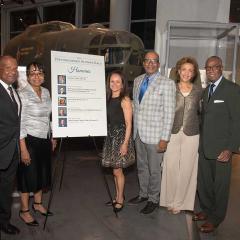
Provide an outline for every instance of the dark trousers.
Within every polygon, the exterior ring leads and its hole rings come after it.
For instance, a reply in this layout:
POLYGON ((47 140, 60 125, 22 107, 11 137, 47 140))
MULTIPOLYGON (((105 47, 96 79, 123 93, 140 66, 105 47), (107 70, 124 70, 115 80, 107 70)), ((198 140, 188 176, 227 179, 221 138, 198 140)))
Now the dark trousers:
POLYGON ((208 159, 207 160, 202 151, 199 154, 198 179, 198 184, 197 189, 200 202, 200 206, 203 212, 207 214, 208 217, 208 221, 217 226, 224 220, 226 214, 229 195, 229 191, 231 174, 231 159, 229 162, 223 163, 216 160, 212 160, 208 159))
POLYGON ((12 160, 12 161, 8 167, 7 169, 1 170, 0 171, 0 224, 4 224, 9 222, 11 217, 11 216, 12 194, 14 185, 14 180, 15 180, 18 163, 19 160, 17 147, 12 160))

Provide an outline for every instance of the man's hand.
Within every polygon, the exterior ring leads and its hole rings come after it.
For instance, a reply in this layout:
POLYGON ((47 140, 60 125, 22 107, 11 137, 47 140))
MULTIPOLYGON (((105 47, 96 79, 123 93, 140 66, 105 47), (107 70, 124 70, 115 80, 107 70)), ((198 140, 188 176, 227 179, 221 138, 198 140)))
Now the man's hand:
POLYGON ((168 142, 164 140, 160 140, 159 144, 157 146, 157 152, 161 153, 165 152, 167 148, 168 142))
POLYGON ((228 162, 230 159, 232 155, 232 152, 228 150, 225 150, 221 152, 217 159, 217 161, 222 162, 228 162))

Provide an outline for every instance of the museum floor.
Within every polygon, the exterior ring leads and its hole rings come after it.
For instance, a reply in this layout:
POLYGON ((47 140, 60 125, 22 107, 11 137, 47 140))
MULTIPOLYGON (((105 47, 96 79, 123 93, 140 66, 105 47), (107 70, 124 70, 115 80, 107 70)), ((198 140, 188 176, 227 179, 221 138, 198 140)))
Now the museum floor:
MULTIPOLYGON (((224 240, 238 240, 240 235, 240 210, 239 206, 240 192, 240 157, 235 156, 233 160, 233 169, 230 198, 227 216, 223 224, 219 227, 217 231, 211 234, 199 234, 196 223, 192 222, 190 214, 182 213, 178 215, 172 215, 162 208, 149 215, 143 215, 138 212, 145 205, 133 206, 129 206, 125 205, 123 211, 119 213, 117 218, 110 207, 103 206, 105 201, 109 200, 103 178, 96 152, 89 142, 80 141, 78 146, 74 144, 66 150, 66 162, 64 170, 64 176, 60 192, 59 187, 62 161, 59 162, 57 183, 52 200, 51 209, 54 213, 54 217, 49 217, 47 223, 45 230, 43 231, 44 217, 36 215, 36 219, 40 222, 40 227, 28 227, 18 218, 19 206, 19 198, 14 198, 12 222, 21 229, 21 233, 17 236, 8 236, 2 233, 1 239, 4 240, 107 240, 155 240, 159 239, 166 240, 205 240, 209 239, 224 240)), ((126 199, 133 197, 137 194, 137 179, 135 166, 126 173, 126 189, 125 191, 126 199)), ((113 184, 111 174, 106 174, 107 178, 112 190, 113 184)), ((45 204, 50 194, 45 194, 45 204)))

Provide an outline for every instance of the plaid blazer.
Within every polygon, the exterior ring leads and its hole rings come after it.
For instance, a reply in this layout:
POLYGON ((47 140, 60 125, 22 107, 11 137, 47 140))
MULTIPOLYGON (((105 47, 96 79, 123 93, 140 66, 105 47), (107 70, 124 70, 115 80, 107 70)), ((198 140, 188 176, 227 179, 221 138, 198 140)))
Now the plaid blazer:
POLYGON ((176 87, 174 81, 162 76, 158 76, 152 81, 144 95, 142 99, 140 105, 138 98, 141 84, 145 76, 145 74, 138 76, 134 81, 133 94, 133 107, 134 131, 133 135, 135 140, 138 131, 140 138, 144 143, 151 144, 158 144, 160 140, 169 141, 174 118, 176 101, 176 87))

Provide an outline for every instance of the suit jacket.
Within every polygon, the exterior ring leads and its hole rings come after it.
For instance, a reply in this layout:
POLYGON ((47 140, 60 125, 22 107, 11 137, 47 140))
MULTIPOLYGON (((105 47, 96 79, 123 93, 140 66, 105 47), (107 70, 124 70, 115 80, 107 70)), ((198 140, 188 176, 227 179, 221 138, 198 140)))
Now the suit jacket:
MULTIPOLYGON (((15 152, 16 148, 18 145, 20 130, 20 117, 19 117, 16 109, 13 102, 12 102, 11 98, 4 87, 0 83, 0 109, 1 113, 0 122, 0 169, 6 169, 10 164, 12 160, 14 152, 15 152)), ((20 102, 20 97, 19 100, 20 102)))
POLYGON ((218 155, 224 150, 229 150, 233 152, 237 152, 239 146, 240 140, 240 87, 236 84, 223 78, 215 90, 208 103, 208 95, 209 87, 206 88, 203 95, 202 104, 202 116, 200 138, 200 148, 204 153, 205 157, 209 159, 217 159, 218 155))
POLYGON ((140 138, 144 143, 151 144, 158 144, 160 140, 164 140, 168 141, 170 138, 173 121, 175 112, 176 94, 176 89, 174 81, 160 75, 155 78, 148 87, 148 88, 143 97, 140 104, 138 98, 141 84, 145 76, 145 74, 138 76, 134 81, 133 94, 134 128, 134 132, 133 137, 136 138, 137 131, 140 138))

